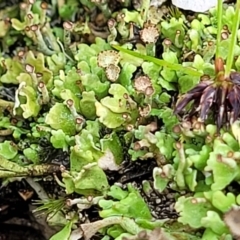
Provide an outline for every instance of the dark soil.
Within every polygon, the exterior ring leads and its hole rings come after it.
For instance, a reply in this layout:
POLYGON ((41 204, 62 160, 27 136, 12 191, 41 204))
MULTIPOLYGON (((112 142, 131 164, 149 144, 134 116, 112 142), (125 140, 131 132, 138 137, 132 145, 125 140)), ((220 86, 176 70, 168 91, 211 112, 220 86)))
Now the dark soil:
POLYGON ((32 212, 33 207, 32 204, 32 200, 37 199, 35 193, 30 199, 26 200, 23 199, 20 194, 25 193, 31 192, 32 190, 27 184, 24 180, 8 183, 7 187, 2 187, 0 190, 0 240, 46 240, 50 238, 50 236, 54 234, 57 231, 49 228, 45 222, 46 219, 36 218, 32 212))

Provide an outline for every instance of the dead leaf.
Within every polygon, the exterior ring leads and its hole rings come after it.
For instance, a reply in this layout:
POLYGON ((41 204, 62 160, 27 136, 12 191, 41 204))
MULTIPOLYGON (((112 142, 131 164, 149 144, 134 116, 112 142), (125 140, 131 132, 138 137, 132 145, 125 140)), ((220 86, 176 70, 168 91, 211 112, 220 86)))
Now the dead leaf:
POLYGON ((98 161, 98 165, 101 169, 106 170, 116 171, 119 170, 120 166, 116 164, 114 156, 112 152, 108 149, 107 149, 104 155, 104 156, 101 157, 98 161))

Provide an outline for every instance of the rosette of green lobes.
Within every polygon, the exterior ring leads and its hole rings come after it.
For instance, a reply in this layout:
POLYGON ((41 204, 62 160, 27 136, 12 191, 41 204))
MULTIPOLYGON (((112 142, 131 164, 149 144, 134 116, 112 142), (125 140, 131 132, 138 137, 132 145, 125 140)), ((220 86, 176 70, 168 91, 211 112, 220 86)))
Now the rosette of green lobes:
POLYGON ((73 171, 69 172, 66 171, 62 173, 63 181, 65 185, 65 189, 67 194, 70 194, 74 192, 88 196, 91 195, 100 195, 105 194, 109 187, 108 183, 107 178, 103 170, 96 164, 90 164, 85 166, 78 172, 73 171))
POLYGON ((104 154, 100 147, 100 137, 99 133, 101 129, 99 121, 88 121, 90 120, 86 121, 86 127, 75 137, 76 141, 76 145, 72 148, 71 153, 71 170, 74 171, 78 171, 86 165, 90 163, 97 162, 103 155, 104 154))
POLYGON ((149 209, 147 205, 137 190, 130 184, 128 184, 128 191, 123 192, 119 187, 113 186, 111 187, 109 192, 108 193, 109 197, 110 196, 118 200, 101 200, 99 201, 99 205, 102 209, 102 211, 100 211, 100 215, 102 218, 106 218, 114 216, 120 216, 129 217, 135 219, 145 219, 150 221, 152 217, 149 209))
POLYGON ((33 45, 31 44, 37 45, 37 49, 43 53, 47 55, 51 55, 57 52, 61 52, 55 36, 53 34, 51 26, 50 28, 49 20, 47 16, 48 5, 46 2, 38 1, 31 1, 33 2, 20 3, 20 17, 11 19, 12 27, 24 36, 24 40, 26 41, 27 45, 33 45))
MULTIPOLYGON (((222 219, 222 215, 220 212, 216 211, 215 204, 211 204, 211 200, 204 196, 204 195, 200 193, 193 197, 186 197, 184 196, 179 198, 175 206, 176 210, 179 212, 180 216, 177 220, 185 225, 188 225, 195 229, 205 228, 202 238, 206 240, 211 239, 221 239, 222 236, 225 239, 232 239, 229 233, 229 230, 222 219)), ((223 193, 220 198, 215 200, 215 202, 219 201, 219 205, 223 206, 227 204, 231 204, 232 202, 229 197, 225 197, 223 193)), ((218 197, 219 193, 216 194, 209 191, 208 195, 214 197, 218 197)))
POLYGON ((161 24, 161 32, 165 38, 167 38, 171 40, 171 42, 175 43, 176 42, 176 34, 179 30, 180 35, 178 36, 178 44, 176 44, 176 46, 182 48, 182 44, 183 46, 185 32, 184 27, 184 22, 183 18, 175 19, 177 18, 172 17, 169 22, 165 21, 162 21, 161 24))
POLYGON ((137 103, 133 101, 128 92, 122 85, 118 84, 111 84, 110 88, 109 89, 109 94, 113 96, 108 96, 95 103, 96 109, 96 113, 99 118, 100 122, 101 122, 106 126, 109 128, 117 128, 117 127, 130 125, 135 123, 137 119, 138 115, 137 103))
POLYGON ((210 153, 209 158, 207 162, 207 166, 205 167, 204 171, 212 173, 212 180, 211 189, 215 191, 224 189, 227 186, 234 181, 239 181, 240 179, 240 168, 238 162, 239 156, 239 152, 235 152, 228 142, 225 139, 224 141, 220 138, 216 138, 213 143, 213 151, 210 153))
POLYGON ((49 5, 45 2, 39 1, 27 1, 29 2, 19 4, 18 10, 20 10, 20 16, 16 16, 19 18, 12 17, 11 21, 13 28, 19 31, 25 30, 26 32, 29 31, 29 27, 36 24, 36 25, 40 24, 41 25, 45 24, 47 21, 46 13, 48 6, 49 5))
POLYGON ((65 64, 67 64, 66 58, 64 54, 65 53, 60 52, 55 54, 54 54, 51 56, 47 56, 46 58, 48 66, 50 71, 52 71, 54 76, 58 75, 60 71, 61 70, 67 68, 65 67, 69 67, 65 64))
POLYGON ((141 125, 137 127, 139 128, 134 130, 134 134, 135 138, 139 140, 132 143, 130 148, 128 152, 131 156, 132 160, 143 159, 153 158, 154 156, 159 155, 159 151, 156 146, 157 140, 156 136, 153 132, 157 129, 157 124, 153 122, 145 126, 141 125))
MULTIPOLYGON (((221 130, 218 136, 217 133, 217 129, 216 125, 208 125, 202 130, 201 135, 194 129, 194 125, 190 126, 192 130, 187 129, 187 122, 182 124, 182 133, 181 140, 183 145, 179 145, 176 156, 174 159, 174 167, 177 171, 175 177, 177 185, 183 187, 188 186, 193 191, 198 191, 201 189, 202 191, 211 190, 215 191, 222 190, 233 182, 238 182, 240 175, 239 176, 240 170, 238 160, 240 156, 239 151, 239 145, 238 141, 230 132, 221 130)), ((239 128, 235 127, 235 131, 239 128)))
POLYGON ((75 55, 75 59, 78 63, 77 65, 77 69, 73 68, 69 71, 67 73, 61 72, 59 78, 54 81, 55 88, 54 88, 53 92, 56 96, 60 97, 65 100, 69 98, 73 100, 76 110, 88 119, 96 119, 96 113, 94 101, 99 100, 106 96, 107 96, 110 83, 107 78, 103 68, 98 66, 98 62, 97 57, 101 51, 111 49, 110 45, 103 40, 97 37, 96 43, 89 46, 85 44, 79 44, 78 47, 77 54, 75 55))
MULTIPOLYGON (((77 62, 77 68, 73 67, 68 70, 69 71, 60 70, 58 75, 54 76, 54 86, 52 93, 58 98, 62 99, 65 102, 62 104, 58 103, 53 106, 46 118, 46 123, 51 125, 56 130, 62 129, 66 133, 70 135, 75 134, 77 129, 79 130, 79 126, 76 126, 77 122, 84 118, 94 120, 97 116, 95 102, 98 101, 107 96, 110 85, 103 68, 98 66, 98 55, 101 51, 111 49, 110 45, 100 38, 96 38, 96 43, 89 46, 85 44, 79 44, 75 58, 77 62), (59 108, 62 108, 64 114, 60 115, 62 120, 57 119, 60 113, 59 108), (66 119, 65 124, 63 119, 66 119), (68 130, 72 127, 72 130, 68 130)), ((52 59, 56 64, 59 59, 52 59)), ((52 66, 52 60, 48 63, 52 66)))
POLYGON ((98 161, 104 154, 100 147, 100 138, 99 133, 100 129, 100 125, 98 121, 86 121, 86 126, 80 133, 75 136, 75 145, 71 147, 70 162, 70 172, 66 172, 62 174, 63 178, 66 188, 66 192, 69 193, 76 192, 82 194, 97 194, 106 191, 109 187, 108 183, 107 178, 104 172, 98 165, 98 161))
POLYGON ((35 117, 38 115, 43 105, 49 103, 49 90, 52 86, 52 82, 53 78, 52 72, 45 67, 44 56, 42 53, 37 53, 35 54, 31 51, 26 52, 28 53, 21 52, 13 59, 6 59, 4 63, 5 73, 1 76, 0 81, 4 84, 13 84, 18 85, 18 89, 16 90, 15 97, 14 114, 21 114, 24 118, 35 117))
POLYGON ((39 24, 40 22, 40 18, 39 14, 31 12, 32 4, 22 4, 20 9, 21 11, 21 17, 20 21, 18 18, 12 18, 11 21, 13 28, 17 30, 18 31, 22 31, 28 27, 34 24, 39 24))

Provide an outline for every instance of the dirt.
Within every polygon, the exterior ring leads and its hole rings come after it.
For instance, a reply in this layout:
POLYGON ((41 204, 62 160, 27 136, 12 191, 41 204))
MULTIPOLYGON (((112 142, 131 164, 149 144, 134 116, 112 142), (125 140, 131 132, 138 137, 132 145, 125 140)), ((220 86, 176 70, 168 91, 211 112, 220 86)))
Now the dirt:
POLYGON ((22 198, 24 192, 28 192, 33 191, 27 184, 24 180, 13 182, 8 184, 7 187, 1 187, 0 192, 0 240, 48 240, 56 231, 56 229, 51 229, 47 224, 45 220, 45 215, 38 219, 31 211, 37 207, 32 205, 32 201, 37 198, 34 193, 31 198, 26 200, 22 198))

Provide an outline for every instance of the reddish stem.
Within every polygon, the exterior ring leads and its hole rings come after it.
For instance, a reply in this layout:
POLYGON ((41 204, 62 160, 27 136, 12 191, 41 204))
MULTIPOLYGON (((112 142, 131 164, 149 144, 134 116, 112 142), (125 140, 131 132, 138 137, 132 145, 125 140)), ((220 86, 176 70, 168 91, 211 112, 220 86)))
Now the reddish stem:
POLYGON ((219 72, 224 72, 225 68, 224 70, 224 62, 222 58, 220 57, 219 57, 215 59, 215 71, 217 75, 219 72))

